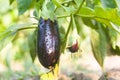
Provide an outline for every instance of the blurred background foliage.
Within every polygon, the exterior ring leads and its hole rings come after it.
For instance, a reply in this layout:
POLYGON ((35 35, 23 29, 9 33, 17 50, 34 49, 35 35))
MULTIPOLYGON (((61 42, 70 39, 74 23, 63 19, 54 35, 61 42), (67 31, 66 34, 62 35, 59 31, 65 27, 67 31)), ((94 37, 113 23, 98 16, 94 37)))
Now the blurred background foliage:
MULTIPOLYGON (((70 46, 77 40, 78 40, 79 46, 82 51, 89 50, 92 48, 93 53, 95 58, 101 67, 104 68, 104 60, 106 55, 120 55, 120 4, 119 6, 120 2, 119 0, 47 0, 0 0, 0 63, 1 67, 0 74, 1 79, 7 78, 8 80, 12 76, 18 79, 22 79, 28 75, 33 76, 39 75, 46 72, 42 66, 41 66, 36 57, 36 43, 38 19, 43 16, 45 19, 49 18, 52 20, 56 19, 58 20, 59 28, 61 39, 61 53, 66 53, 70 52, 65 48, 69 46, 70 46)), ((77 52, 80 53, 80 50, 77 52)))

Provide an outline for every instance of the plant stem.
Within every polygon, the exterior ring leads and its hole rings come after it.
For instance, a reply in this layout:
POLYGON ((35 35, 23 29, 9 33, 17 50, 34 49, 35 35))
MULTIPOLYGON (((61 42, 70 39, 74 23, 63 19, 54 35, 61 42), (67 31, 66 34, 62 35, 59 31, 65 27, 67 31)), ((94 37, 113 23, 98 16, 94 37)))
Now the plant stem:
POLYGON ((61 45, 63 45, 61 50, 63 53, 66 47, 67 42, 70 30, 71 30, 71 25, 72 17, 70 17, 70 20, 69 25, 67 31, 65 35, 65 37, 63 41, 63 44, 61 45))
POLYGON ((82 6, 85 0, 83 0, 79 7, 75 13, 75 14, 78 13, 82 6))
POLYGON ((71 25, 72 17, 69 18, 71 18, 70 21, 67 31, 66 35, 64 36, 67 37, 70 31, 71 27, 71 25))
POLYGON ((33 27, 26 27, 18 29, 17 31, 19 31, 27 29, 33 29, 38 27, 35 26, 33 27))
POLYGON ((64 15, 60 16, 57 16, 57 18, 61 18, 70 17, 70 15, 64 15))

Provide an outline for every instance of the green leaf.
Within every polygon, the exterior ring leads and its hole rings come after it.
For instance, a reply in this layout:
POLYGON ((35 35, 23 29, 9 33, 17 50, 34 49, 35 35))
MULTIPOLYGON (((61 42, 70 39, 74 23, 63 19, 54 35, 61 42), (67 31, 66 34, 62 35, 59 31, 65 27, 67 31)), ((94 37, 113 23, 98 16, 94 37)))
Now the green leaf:
POLYGON ((91 33, 91 44, 93 53, 97 61, 102 68, 103 68, 103 65, 106 53, 107 43, 106 36, 104 31, 100 25, 98 30, 92 30, 91 33))
POLYGON ((64 7, 58 2, 56 1, 58 0, 52 0, 53 3, 58 7, 64 7))
MULTIPOLYGON (((111 21, 114 25, 115 24, 119 26, 120 26, 120 15, 119 17, 117 9, 106 9, 106 10, 100 7, 95 7, 95 9, 94 10, 87 7, 82 7, 79 12, 74 15, 76 15, 81 17, 85 17, 97 20, 97 21, 107 25, 109 27, 113 27, 113 29, 115 29, 113 25, 111 25, 111 21)), ((116 29, 118 32, 120 31, 116 29)))
POLYGON ((114 29, 110 28, 108 28, 108 32, 109 38, 111 40, 109 40, 112 47, 115 49, 117 38, 118 40, 118 34, 114 29))
POLYGON ((52 0, 52 2, 53 2, 56 7, 57 5, 57 8, 61 7, 62 8, 65 10, 66 10, 65 7, 58 2, 56 1, 58 0, 52 0))
POLYGON ((0 44, 0 50, 6 46, 7 44, 7 43, 11 42, 14 37, 15 33, 20 30, 26 29, 37 28, 32 26, 34 24, 32 23, 27 23, 25 24, 18 24, 10 26, 10 27, 1 33, 0 34, 0 42, 1 46, 0 44), (29 26, 29 27, 28 28, 28 26, 29 26))
POLYGON ((83 0, 74 0, 78 7, 82 2, 83 0))
POLYGON ((72 6, 68 7, 64 7, 65 11, 70 14, 74 13, 76 10, 74 7, 75 6, 72 6))
POLYGON ((94 10, 88 7, 83 7, 78 11, 79 12, 75 14, 81 17, 89 17, 94 18, 95 15, 94 10))
POLYGON ((2 34, 2 36, 0 33, 0 51, 10 42, 11 42, 14 37, 15 33, 16 32, 7 32, 6 34, 2 34))
MULTIPOLYGON (((75 28, 77 28, 76 21, 75 23, 74 15, 72 15, 72 24, 73 28, 72 26, 73 30, 75 28)), ((77 30, 78 32, 78 29, 77 30)))
POLYGON ((41 9, 43 5, 44 1, 45 0, 39 0, 38 3, 37 1, 35 6, 37 9, 41 9))
POLYGON ((114 22, 112 23, 116 24, 120 26, 120 17, 119 17, 116 9, 113 9, 105 10, 100 7, 96 7, 95 10, 95 16, 96 20, 97 18, 109 21, 114 22))
POLYGON ((100 1, 101 0, 94 0, 94 5, 99 5, 100 1))
POLYGON ((86 0, 86 6, 92 8, 94 8, 94 0, 86 0))
POLYGON ((82 18, 80 18, 76 16, 74 17, 75 19, 77 32, 79 36, 83 39, 85 39, 86 35, 85 34, 86 32, 84 30, 84 24, 81 19, 82 18))
MULTIPOLYGON (((26 56, 29 56, 27 55, 26 54, 26 51, 28 54, 29 50, 27 40, 26 34, 27 34, 28 31, 27 31, 24 33, 24 31, 23 31, 16 33, 16 35, 14 39, 13 41, 12 39, 13 49, 16 48, 18 49, 16 51, 15 49, 14 60, 19 60, 26 59, 26 56), (24 34, 25 34, 24 37, 19 35, 21 35, 21 33, 24 34), (19 46, 18 47, 18 45, 19 45, 19 46)), ((27 57, 27 58, 28 58, 29 57, 27 57)))
POLYGON ((98 27, 94 25, 96 25, 96 21, 90 18, 84 17, 83 16, 82 21, 83 21, 86 26, 87 24, 87 26, 92 28, 95 29, 98 27))
POLYGON ((40 15, 39 10, 38 11, 35 7, 33 14, 36 19, 39 20, 40 15))
POLYGON ((19 15, 21 15, 29 8, 31 3, 32 3, 32 0, 17 0, 18 10, 19 11, 19 15))
POLYGON ((54 20, 55 15, 54 14, 55 6, 52 1, 50 2, 48 2, 46 6, 47 6, 48 12, 49 10, 50 19, 54 20))
POLYGON ((48 19, 49 17, 53 22, 54 20, 54 12, 53 14, 54 10, 52 12, 48 10, 50 9, 47 8, 47 3, 49 2, 46 1, 43 3, 41 15, 44 19, 48 19))
POLYGON ((1 37, 4 33, 5 34, 8 32, 17 32, 15 31, 23 29, 27 28, 25 29, 30 28, 35 28, 37 27, 33 27, 34 23, 26 23, 24 24, 16 24, 11 26, 2 33, 0 33, 1 37))
POLYGON ((36 3, 33 15, 38 19, 38 17, 39 19, 41 15, 41 11, 44 1, 44 0, 40 0, 37 2, 36 3))
POLYGON ((30 54, 31 57, 33 62, 34 62, 36 55, 36 49, 37 45, 36 47, 37 34, 37 30, 36 30, 28 36, 28 42, 30 54))
POLYGON ((14 1, 15 0, 9 0, 9 4, 12 4, 14 1))
POLYGON ((116 5, 115 0, 101 0, 101 2, 104 8, 116 8, 116 5))
POLYGON ((62 8, 57 8, 55 13, 57 18, 63 18, 71 16, 69 15, 71 14, 67 12, 62 8))
POLYGON ((11 64, 10 66, 11 60, 10 55, 11 54, 7 53, 5 59, 5 64, 10 71, 11 69, 11 64))
POLYGON ((60 37, 61 41, 63 41, 65 37, 65 28, 61 26, 60 28, 59 26, 60 37))
POLYGON ((81 21, 78 17, 74 17, 75 26, 77 30, 78 35, 80 35, 81 27, 82 23, 81 25, 79 24, 81 21))
POLYGON ((47 4, 47 8, 48 10, 53 12, 55 9, 55 4, 54 6, 53 2, 48 2, 47 4))

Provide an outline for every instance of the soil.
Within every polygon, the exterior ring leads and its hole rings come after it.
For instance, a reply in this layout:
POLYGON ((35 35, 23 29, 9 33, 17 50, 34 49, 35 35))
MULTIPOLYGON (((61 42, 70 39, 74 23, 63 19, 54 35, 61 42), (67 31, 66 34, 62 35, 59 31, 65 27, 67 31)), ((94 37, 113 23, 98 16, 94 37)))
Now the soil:
MULTIPOLYGON (((63 54, 65 55, 61 56, 62 60, 61 58, 60 65, 60 71, 61 71, 59 75, 59 80, 120 80, 120 56, 107 56, 105 59, 104 66, 104 70, 105 68, 104 74, 99 65, 95 59, 92 54, 83 54, 82 56, 78 56, 81 58, 75 59, 77 57, 74 55, 72 55, 72 58, 70 54, 63 54)), ((40 76, 27 76, 23 79, 21 80, 40 80, 40 76)), ((19 80, 15 77, 13 77, 9 80, 19 80)))
MULTIPOLYGON (((114 69, 111 70, 107 72, 103 75, 101 76, 96 75, 98 74, 88 73, 90 74, 78 73, 74 73, 70 76, 72 77, 68 76, 64 75, 66 74, 61 74, 59 75, 59 79, 57 80, 120 80, 120 70, 114 69)), ((28 76, 23 79, 24 80, 40 80, 40 76, 28 76)), ((16 80, 18 79, 13 78, 10 80, 16 80)))
MULTIPOLYGON (((60 67, 60 71, 61 71, 59 75, 59 79, 57 80, 120 80, 120 57, 118 56, 108 56, 105 58, 104 69, 105 69, 104 74, 97 62, 94 58, 92 54, 85 54, 80 58, 77 60, 71 59, 71 57, 67 57, 71 55, 68 54, 67 56, 67 53, 65 57, 65 54, 63 58, 62 56, 61 64, 59 65, 63 67, 60 67), (63 65, 63 63, 65 60, 66 62, 63 65)), ((23 80, 39 80, 39 76, 35 76, 33 77, 27 77, 23 80)))
POLYGON ((108 56, 105 58, 104 67, 105 70, 104 73, 96 61, 92 54, 84 54, 86 55, 82 56, 82 58, 79 58, 77 62, 74 62, 80 65, 80 67, 83 67, 79 70, 78 68, 78 70, 74 69, 74 67, 76 64, 73 65, 73 61, 70 65, 70 63, 66 65, 70 67, 65 70, 62 68, 64 70, 61 70, 63 74, 62 75, 64 76, 60 76, 60 80, 120 80, 120 56, 108 56), (70 75, 67 73, 71 73, 70 75))

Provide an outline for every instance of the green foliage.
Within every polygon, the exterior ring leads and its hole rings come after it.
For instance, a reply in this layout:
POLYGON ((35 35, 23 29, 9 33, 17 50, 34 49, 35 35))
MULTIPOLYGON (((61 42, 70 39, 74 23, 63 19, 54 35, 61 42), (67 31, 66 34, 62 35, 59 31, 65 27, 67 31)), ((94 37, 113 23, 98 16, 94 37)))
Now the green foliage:
POLYGON ((15 0, 9 0, 9 2, 11 5, 14 1, 15 0))
MULTIPOLYGON (((103 8, 99 7, 95 7, 95 9, 93 10, 87 7, 85 7, 81 8, 81 9, 77 14, 78 16, 91 18, 96 20, 100 22, 109 26, 109 27, 113 27, 113 28, 115 27, 111 25, 110 22, 111 22, 120 26, 120 21, 119 23, 120 19, 120 18, 118 14, 116 9, 114 9, 104 10, 103 8), (103 16, 103 14, 104 14, 104 15, 103 16)), ((120 32, 120 31, 119 30, 119 32, 120 32)))
POLYGON ((107 42, 107 40, 105 32, 103 28, 105 27, 102 27, 102 26, 98 24, 97 27, 98 25, 98 29, 94 30, 91 31, 91 44, 94 55, 96 59, 102 68, 103 68, 103 65, 106 54, 107 42))
POLYGON ((62 53, 64 53, 65 49, 67 45, 67 41, 71 30, 71 25, 72 23, 70 18, 70 22, 66 33, 65 36, 62 41, 61 52, 62 53))
MULTIPOLYGON (((82 40, 81 42, 88 36, 90 36, 89 33, 86 37, 85 33, 87 33, 84 26, 86 25, 87 26, 90 28, 89 30, 91 33, 91 44, 94 56, 102 68, 103 66, 104 60, 107 53, 107 45, 109 44, 115 52, 119 52, 120 48, 119 44, 116 43, 119 41, 120 29, 120 14, 119 12, 120 8, 120 4, 119 6, 120 1, 118 0, 17 0, 18 14, 24 16, 26 11, 31 11, 29 8, 35 9, 34 10, 33 14, 36 19, 40 19, 38 18, 43 17, 46 19, 49 18, 52 20, 58 19, 57 20, 59 24, 59 27, 61 39, 61 53, 65 53, 64 52, 70 41, 71 34, 75 34, 73 32, 76 28, 77 33, 81 39, 82 40)), ((2 50, 9 42, 13 43, 15 41, 11 42, 14 38, 15 34, 22 30, 27 29, 36 29, 36 23, 34 27, 34 22, 29 23, 23 22, 23 24, 19 24, 11 26, 7 28, 4 26, 0 27, 0 50, 2 50)), ((34 34, 36 31, 30 34, 28 38, 28 41, 30 52, 31 57, 34 62, 34 60, 36 55, 35 52, 36 47, 35 40, 35 35, 37 34, 34 34)), ((10 4, 11 4, 16 0, 9 0, 10 4)), ((2 14, 1 16, 0 14, 0 20, 1 18, 2 14)), ((29 17, 29 16, 30 15, 26 16, 29 17)), ((0 24, 2 22, 1 20, 0 24)), ((20 45, 21 44, 17 45, 20 46, 20 45)))
POLYGON ((116 8, 117 7, 116 4, 115 0, 109 0, 111 1, 107 0, 101 0, 103 7, 108 8, 116 8))
POLYGON ((19 13, 19 15, 22 15, 25 11, 29 9, 30 5, 32 2, 32 0, 17 0, 18 9, 19 13))
POLYGON ((15 33, 19 31, 20 30, 24 29, 28 28, 26 29, 31 28, 36 28, 32 26, 34 24, 32 23, 27 23, 25 24, 18 24, 10 26, 10 27, 1 33, 0 34, 0 45, 1 43, 0 47, 0 51, 3 47, 4 49, 4 46, 8 44, 8 42, 11 42, 14 37, 15 33), (30 26, 30 27, 29 28, 29 26, 30 26))
POLYGON ((28 36, 28 43, 29 47, 30 55, 32 59, 32 61, 34 61, 36 56, 36 48, 37 44, 36 46, 37 42, 36 44, 37 38, 36 34, 37 36, 37 30, 36 30, 28 36))

